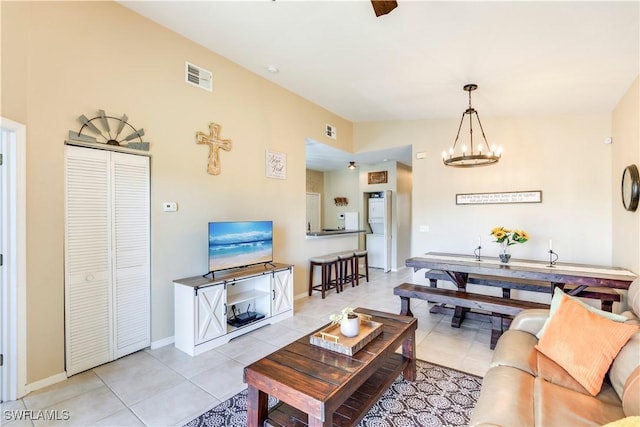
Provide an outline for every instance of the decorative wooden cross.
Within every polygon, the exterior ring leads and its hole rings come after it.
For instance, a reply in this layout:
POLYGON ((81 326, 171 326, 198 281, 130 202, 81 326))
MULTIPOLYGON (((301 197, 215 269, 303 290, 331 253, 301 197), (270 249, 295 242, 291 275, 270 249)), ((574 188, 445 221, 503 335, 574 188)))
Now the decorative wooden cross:
POLYGON ((196 132, 197 144, 209 144, 208 173, 214 175, 218 175, 221 171, 219 153, 220 148, 226 151, 230 151, 232 147, 232 143, 231 140, 225 139, 217 139, 220 132, 221 126, 215 123, 210 123, 209 127, 210 131, 209 136, 202 132, 196 132))

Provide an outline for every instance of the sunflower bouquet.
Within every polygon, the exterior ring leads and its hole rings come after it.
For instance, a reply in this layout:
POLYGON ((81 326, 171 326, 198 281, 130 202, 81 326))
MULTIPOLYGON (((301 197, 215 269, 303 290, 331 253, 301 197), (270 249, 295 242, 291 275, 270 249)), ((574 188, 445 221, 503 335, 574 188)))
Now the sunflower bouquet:
POLYGON ((495 241, 505 246, 509 246, 518 243, 524 243, 530 239, 528 233, 523 230, 514 230, 508 229, 504 227, 496 227, 491 230, 491 235, 496 239, 495 241))
POLYGON ((491 230, 491 235, 496 239, 495 241, 501 245, 501 252, 499 255, 502 262, 508 263, 511 256, 508 252, 508 247, 517 243, 524 243, 530 239, 528 233, 522 230, 513 230, 502 227, 497 227, 491 230))

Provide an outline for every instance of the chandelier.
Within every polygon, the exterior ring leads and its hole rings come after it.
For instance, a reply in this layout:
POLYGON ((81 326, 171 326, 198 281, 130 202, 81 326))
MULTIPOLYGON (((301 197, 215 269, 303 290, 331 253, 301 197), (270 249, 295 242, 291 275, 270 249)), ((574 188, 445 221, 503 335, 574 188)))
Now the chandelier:
POLYGON ((442 153, 443 161, 446 166, 461 167, 472 167, 490 165, 498 162, 501 157, 502 151, 502 147, 496 148, 495 145, 489 146, 477 111, 471 106, 471 92, 477 89, 477 84, 467 84, 462 88, 469 93, 469 105, 466 111, 463 112, 462 116, 454 144, 449 150, 442 153), (470 135, 469 146, 464 144, 460 147, 458 152, 456 152, 456 146, 458 142, 465 115, 469 115, 469 131, 470 135), (484 144, 482 141, 474 146, 473 133, 473 115, 475 115, 481 131, 484 144))

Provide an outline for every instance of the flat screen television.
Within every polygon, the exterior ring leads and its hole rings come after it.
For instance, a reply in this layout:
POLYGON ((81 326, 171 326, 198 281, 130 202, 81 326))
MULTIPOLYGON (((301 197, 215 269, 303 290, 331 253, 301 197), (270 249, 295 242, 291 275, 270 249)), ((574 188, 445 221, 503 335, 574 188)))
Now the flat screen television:
POLYGON ((209 222, 208 227, 209 253, 208 259, 210 272, 241 267, 263 263, 269 263, 273 261, 273 228, 272 221, 240 221, 236 222, 209 222))

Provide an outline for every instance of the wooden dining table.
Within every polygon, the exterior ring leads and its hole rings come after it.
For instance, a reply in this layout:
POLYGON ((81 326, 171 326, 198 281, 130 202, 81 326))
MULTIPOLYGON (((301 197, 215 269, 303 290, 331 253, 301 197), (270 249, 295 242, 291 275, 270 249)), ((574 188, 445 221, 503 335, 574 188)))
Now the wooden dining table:
MULTIPOLYGON (((589 287, 617 289, 623 290, 628 289, 632 281, 637 277, 635 273, 623 268, 597 265, 557 262, 552 264, 548 261, 543 261, 520 259, 512 259, 507 263, 501 262, 499 258, 485 257, 478 259, 473 255, 469 255, 433 252, 429 252, 421 256, 413 257, 406 260, 405 265, 413 268, 415 272, 422 269, 437 270, 442 271, 457 287, 459 291, 466 292, 468 278, 470 274, 490 276, 497 280, 508 282, 512 280, 530 281, 532 285, 537 282, 546 282, 554 286, 573 285, 572 289, 566 293, 576 295, 589 287)), ((455 309, 452 325, 461 322, 463 314, 461 310, 455 309)), ((526 291, 526 284, 521 288, 526 291)))

